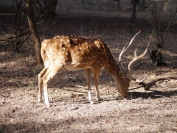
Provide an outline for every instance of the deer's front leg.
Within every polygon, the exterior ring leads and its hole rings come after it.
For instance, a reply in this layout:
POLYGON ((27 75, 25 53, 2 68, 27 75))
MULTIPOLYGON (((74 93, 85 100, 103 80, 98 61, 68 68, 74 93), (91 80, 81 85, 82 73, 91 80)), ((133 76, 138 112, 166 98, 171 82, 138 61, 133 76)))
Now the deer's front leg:
POLYGON ((91 77, 91 69, 85 69, 86 83, 87 81, 88 89, 88 98, 91 104, 93 104, 91 93, 91 80, 92 82, 91 77))

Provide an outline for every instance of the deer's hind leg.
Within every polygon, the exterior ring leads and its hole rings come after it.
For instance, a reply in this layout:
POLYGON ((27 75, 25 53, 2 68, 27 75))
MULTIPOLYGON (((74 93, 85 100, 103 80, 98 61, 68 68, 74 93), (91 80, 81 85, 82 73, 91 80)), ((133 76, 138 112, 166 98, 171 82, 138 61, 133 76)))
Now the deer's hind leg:
POLYGON ((57 72, 61 70, 62 66, 55 66, 47 68, 45 70, 45 67, 39 75, 39 77, 42 77, 40 78, 39 79, 39 87, 40 85, 39 94, 39 98, 41 98, 41 94, 42 94, 41 90, 42 86, 41 84, 43 84, 43 89, 44 93, 45 105, 46 103, 47 107, 51 107, 50 106, 48 98, 47 85, 49 80, 55 76, 57 72))
POLYGON ((85 69, 86 83, 87 81, 88 89, 88 98, 90 103, 93 104, 91 93, 91 84, 92 80, 91 73, 91 69, 85 69))
POLYGON ((96 90, 96 96, 98 100, 98 101, 102 100, 100 97, 100 92, 98 86, 100 73, 100 68, 94 68, 94 82, 96 90))
POLYGON ((46 72, 48 68, 44 68, 38 75, 38 85, 39 89, 38 94, 38 102, 41 102, 42 98, 42 93, 43 81, 43 77, 46 72))

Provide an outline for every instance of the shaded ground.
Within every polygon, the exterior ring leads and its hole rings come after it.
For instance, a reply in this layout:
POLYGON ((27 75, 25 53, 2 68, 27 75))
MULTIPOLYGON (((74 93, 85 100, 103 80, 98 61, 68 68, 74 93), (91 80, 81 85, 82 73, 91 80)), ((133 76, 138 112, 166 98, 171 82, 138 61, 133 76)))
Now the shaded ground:
MULTIPOLYGON (((101 72, 99 86, 103 100, 102 102, 96 102, 94 86, 92 86, 92 92, 95 104, 91 105, 88 103, 87 96, 87 90, 85 78, 82 71, 71 72, 65 71, 59 73, 50 81, 48 90, 49 96, 49 100, 51 104, 51 108, 47 108, 43 103, 37 103, 37 94, 38 90, 37 83, 37 74, 42 70, 42 66, 36 66, 31 45, 24 45, 19 54, 9 51, 9 46, 1 47, 0 52, 0 132, 70 132, 148 132, 177 132, 177 82, 175 79, 171 79, 157 82, 150 90, 145 92, 142 87, 135 90, 129 91, 130 99, 116 100, 118 93, 112 77, 104 71, 101 72)), ((103 40, 107 44, 116 60, 117 60, 121 49, 131 38, 137 31, 141 30, 142 32, 136 39, 133 44, 124 56, 123 61, 126 66, 131 59, 135 48, 137 44, 142 44, 139 48, 140 52, 143 51, 147 44, 151 33, 151 26, 142 20, 137 21, 139 26, 134 25, 133 34, 129 33, 129 24, 126 18, 119 19, 113 18, 95 18, 97 17, 87 18, 82 17, 74 18, 67 18, 63 17, 58 19, 55 23, 42 25, 40 29, 41 38, 49 38, 59 34, 70 35, 81 35, 99 38, 103 40)), ((133 77, 142 78, 145 70, 147 75, 146 82, 149 82, 158 78, 165 77, 175 77, 177 74, 177 62, 176 58, 177 48, 176 44, 177 40, 176 29, 173 29, 167 42, 165 59, 168 63, 168 67, 156 67, 150 62, 148 53, 144 58, 133 65, 133 77)), ((139 86, 133 82, 129 85, 131 89, 139 86)), ((154 42, 152 42, 151 49, 154 45, 154 42)))

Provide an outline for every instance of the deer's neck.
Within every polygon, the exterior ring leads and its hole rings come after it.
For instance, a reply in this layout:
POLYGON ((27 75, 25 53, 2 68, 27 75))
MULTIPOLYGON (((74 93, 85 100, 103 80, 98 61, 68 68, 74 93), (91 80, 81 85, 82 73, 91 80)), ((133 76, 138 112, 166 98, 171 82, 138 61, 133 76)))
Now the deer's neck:
POLYGON ((118 79, 122 76, 122 72, 119 66, 116 61, 112 55, 112 53, 111 55, 109 50, 108 62, 105 67, 105 68, 114 78, 118 79))

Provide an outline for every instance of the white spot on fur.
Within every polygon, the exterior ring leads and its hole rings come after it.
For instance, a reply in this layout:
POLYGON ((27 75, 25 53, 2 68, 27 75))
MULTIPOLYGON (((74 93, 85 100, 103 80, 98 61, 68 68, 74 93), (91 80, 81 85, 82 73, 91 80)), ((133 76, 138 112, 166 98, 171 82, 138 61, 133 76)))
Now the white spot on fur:
POLYGON ((44 63, 45 68, 46 67, 49 67, 50 65, 50 63, 47 59, 44 63))
POLYGON ((52 48, 50 46, 49 50, 52 54, 53 53, 52 50, 52 48))
POLYGON ((81 64, 79 63, 75 60, 73 60, 71 64, 72 64, 76 65, 81 64))
POLYGON ((46 43, 43 43, 43 46, 46 47, 46 43))

